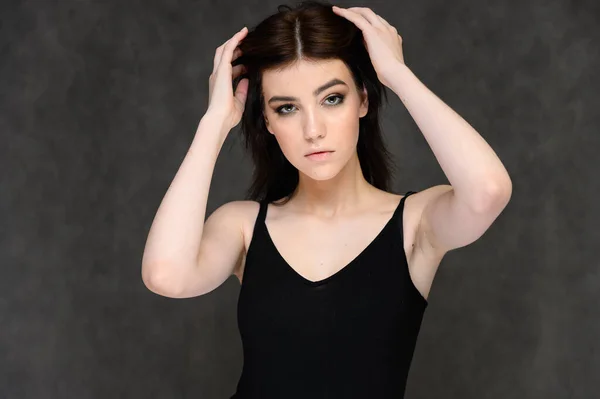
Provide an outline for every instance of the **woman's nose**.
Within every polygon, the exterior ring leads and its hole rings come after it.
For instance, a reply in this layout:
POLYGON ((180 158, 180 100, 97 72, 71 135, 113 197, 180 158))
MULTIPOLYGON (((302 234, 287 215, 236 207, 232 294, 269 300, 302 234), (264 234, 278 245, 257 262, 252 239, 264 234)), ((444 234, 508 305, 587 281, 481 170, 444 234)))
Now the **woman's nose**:
POLYGON ((318 116, 313 113, 312 115, 308 115, 304 125, 304 135, 307 140, 314 140, 318 138, 323 138, 326 134, 326 129, 325 125, 318 116))

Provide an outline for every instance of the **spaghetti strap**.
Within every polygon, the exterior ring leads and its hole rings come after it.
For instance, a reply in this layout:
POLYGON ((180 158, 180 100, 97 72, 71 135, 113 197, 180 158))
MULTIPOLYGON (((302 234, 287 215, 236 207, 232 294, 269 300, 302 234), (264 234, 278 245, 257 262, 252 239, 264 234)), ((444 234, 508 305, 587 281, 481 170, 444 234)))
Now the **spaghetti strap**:
POLYGON ((415 193, 417 193, 413 191, 408 191, 403 197, 400 201, 393 214, 392 219, 394 219, 402 221, 402 215, 404 207, 404 204, 407 197, 415 193))
POLYGON ((259 209, 259 213, 258 213, 256 222, 264 223, 265 220, 268 203, 269 202, 265 199, 259 201, 260 206, 259 209))

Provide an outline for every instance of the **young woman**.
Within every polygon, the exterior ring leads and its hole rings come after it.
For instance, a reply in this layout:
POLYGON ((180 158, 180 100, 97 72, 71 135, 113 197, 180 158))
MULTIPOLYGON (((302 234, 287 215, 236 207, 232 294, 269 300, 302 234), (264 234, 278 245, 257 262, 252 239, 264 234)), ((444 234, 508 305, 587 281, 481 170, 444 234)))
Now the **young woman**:
POLYGON ((323 2, 303 2, 296 8, 284 7, 258 25, 251 33, 244 28, 216 50, 213 71, 209 80, 209 106, 200 123, 190 149, 161 204, 150 231, 143 258, 142 277, 149 290, 168 297, 181 298, 203 295, 215 289, 233 274, 242 283, 238 305, 238 321, 243 345, 244 365, 234 398, 402 398, 409 369, 433 278, 444 255, 451 250, 468 245, 483 235, 507 204, 511 194, 511 181, 500 160, 477 132, 419 81, 404 62, 400 37, 395 28, 368 8, 336 9, 323 2), (423 133, 451 185, 440 185, 398 196, 390 191, 390 161, 379 126, 379 111, 384 85, 398 95, 423 133), (247 200, 223 204, 204 222, 209 188, 216 159, 227 133, 240 122, 256 168, 247 200))

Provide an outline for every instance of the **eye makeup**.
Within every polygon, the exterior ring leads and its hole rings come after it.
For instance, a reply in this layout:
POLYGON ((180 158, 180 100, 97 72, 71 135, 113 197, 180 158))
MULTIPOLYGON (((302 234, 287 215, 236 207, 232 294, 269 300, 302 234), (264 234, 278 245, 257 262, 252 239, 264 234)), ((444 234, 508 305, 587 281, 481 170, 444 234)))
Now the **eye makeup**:
MULTIPOLYGON (((326 104, 327 106, 334 107, 338 106, 344 103, 345 95, 336 93, 327 97, 324 101, 326 103, 332 99, 337 100, 333 103, 326 104)), ((285 111, 283 110, 289 107, 293 107, 293 104, 289 103, 280 106, 275 109, 275 113, 281 116, 286 116, 292 113, 292 111, 285 111)))

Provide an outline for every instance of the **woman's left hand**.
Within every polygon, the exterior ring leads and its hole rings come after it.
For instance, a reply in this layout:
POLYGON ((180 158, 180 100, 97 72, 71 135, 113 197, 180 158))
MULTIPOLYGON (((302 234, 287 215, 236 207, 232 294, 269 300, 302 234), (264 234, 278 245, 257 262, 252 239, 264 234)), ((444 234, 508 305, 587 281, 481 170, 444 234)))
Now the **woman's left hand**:
POLYGON ((390 88, 393 74, 397 74, 397 69, 399 65, 405 65, 402 48, 402 39, 395 27, 391 26, 387 21, 375 13, 371 9, 364 7, 354 7, 345 9, 333 6, 333 11, 337 14, 347 19, 356 25, 363 33, 364 41, 372 63, 379 79, 383 84, 390 88))

